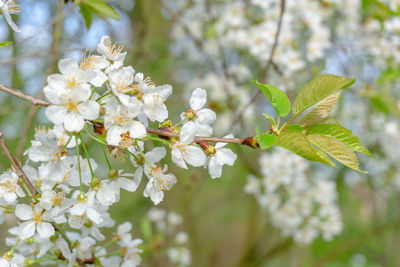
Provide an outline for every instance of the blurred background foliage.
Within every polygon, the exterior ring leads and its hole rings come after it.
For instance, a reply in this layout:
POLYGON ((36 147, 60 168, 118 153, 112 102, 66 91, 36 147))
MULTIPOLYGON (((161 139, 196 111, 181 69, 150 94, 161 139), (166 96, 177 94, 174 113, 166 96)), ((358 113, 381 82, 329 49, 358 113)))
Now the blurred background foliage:
MULTIPOLYGON (((257 159, 260 152, 247 148, 232 147, 239 156, 234 167, 224 168, 223 176, 219 179, 211 180, 205 170, 192 169, 185 171, 170 165, 179 182, 160 205, 163 209, 175 211, 185 219, 179 229, 189 234, 189 248, 192 254, 192 266, 400 266, 400 256, 398 252, 400 241, 400 208, 399 187, 394 185, 400 164, 395 158, 400 145, 382 134, 387 122, 397 125, 399 116, 399 89, 400 65, 389 58, 383 59, 387 64, 373 65, 364 51, 350 49, 344 45, 331 47, 321 61, 308 65, 306 73, 300 72, 290 78, 295 85, 294 94, 304 82, 323 70, 355 77, 359 80, 355 90, 345 92, 335 116, 346 120, 345 125, 361 136, 361 141, 366 143, 377 159, 361 160, 364 168, 370 171, 369 175, 357 176, 350 170, 327 168, 312 163, 312 175, 329 177, 337 183, 338 199, 344 226, 342 234, 327 242, 318 237, 311 245, 298 245, 271 225, 268 214, 260 207, 254 197, 244 192, 248 174, 260 175, 257 159), (394 155, 390 155, 381 146, 392 146, 394 155), (374 135, 380 142, 370 142, 369 135, 374 135), (358 127, 357 120, 367 121, 358 127), (368 165, 377 160, 381 165, 368 165)), ((46 82, 46 76, 57 71, 57 60, 64 57, 80 58, 86 49, 94 49, 102 35, 109 35, 124 46, 128 52, 125 62, 136 70, 150 76, 155 83, 173 85, 174 93, 168 100, 169 111, 177 118, 181 111, 187 107, 187 89, 176 69, 182 66, 183 56, 172 56, 171 44, 177 37, 171 37, 171 30, 174 24, 160 0, 115 0, 109 2, 121 19, 101 18, 94 14, 89 29, 79 9, 70 1, 22 0, 21 15, 14 17, 22 32, 18 34, 10 30, 3 17, 0 17, 0 41, 13 41, 12 45, 0 48, 0 83, 22 90, 29 94, 43 97, 41 91, 46 82)), ((49 124, 44 115, 43 108, 35 109, 27 102, 0 92, 0 127, 11 149, 20 160, 24 161, 22 153, 28 148, 36 127, 49 124)), ((119 204, 111 209, 112 216, 117 222, 130 221, 134 226, 136 236, 143 238, 146 244, 143 266, 169 266, 163 245, 169 241, 148 233, 149 222, 146 215, 153 203, 140 194, 144 187, 143 183, 136 193, 123 192, 119 204)), ((389 7, 397 1, 362 0, 357 16, 361 16, 363 21, 374 19, 383 22, 400 13, 389 7)), ((89 146, 89 154, 99 162, 100 173, 107 171, 103 159, 95 157, 101 152, 99 146, 89 146)), ((268 108, 266 102, 260 101, 254 120, 263 121, 260 112, 268 108)), ((129 161, 122 162, 115 159, 111 163, 116 167, 134 170, 129 161)), ((5 170, 11 166, 4 156, 0 154, 0 169, 5 170)), ((338 6, 331 28, 340 23, 340 0, 338 6)), ((244 128, 234 130, 237 135, 255 134, 251 130, 244 128)), ((353 35, 350 31, 346 44, 351 48, 353 35)), ((260 79, 259 74, 256 70, 251 77, 260 79)), ((255 88, 251 88, 246 94, 252 95, 255 88)), ((314 1, 328 5, 330 1, 314 1)), ((396 49, 400 55, 400 42, 396 49)), ((396 140, 400 138, 395 131, 396 140)))

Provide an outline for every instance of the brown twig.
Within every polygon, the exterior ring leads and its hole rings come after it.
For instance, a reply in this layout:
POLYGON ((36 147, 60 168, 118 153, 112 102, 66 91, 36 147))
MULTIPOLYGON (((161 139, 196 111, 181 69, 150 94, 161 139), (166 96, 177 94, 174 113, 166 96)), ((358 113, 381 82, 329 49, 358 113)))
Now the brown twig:
POLYGON ((26 100, 30 102, 35 106, 49 106, 50 104, 49 102, 33 97, 24 93, 24 92, 17 89, 11 88, 2 84, 0 84, 0 90, 1 90, 8 93, 18 97, 26 100))
MULTIPOLYGON (((236 138, 222 138, 212 137, 196 136, 193 141, 199 144, 203 142, 217 142, 230 143, 234 143, 242 145, 246 145, 253 148, 257 148, 258 146, 257 142, 255 142, 254 137, 236 138)), ((148 133, 155 134, 159 136, 167 137, 172 138, 179 138, 180 136, 178 133, 169 131, 164 129, 163 129, 146 128, 147 132, 148 133)))
POLYGON ((4 155, 8 158, 15 170, 18 176, 20 177, 27 187, 32 196, 37 196, 39 193, 33 185, 25 173, 22 169, 20 165, 15 158, 11 152, 5 141, 3 137, 3 133, 1 131, 0 133, 0 147, 2 148, 4 155))
MULTIPOLYGON (((285 0, 281 0, 281 8, 278 22, 276 35, 270 53, 266 66, 263 71, 261 77, 261 81, 266 82, 270 68, 276 66, 274 62, 273 61, 274 54, 278 45, 279 39, 280 34, 282 26, 283 16, 285 12, 286 6, 286 2, 285 0)), ((257 90, 257 91, 247 103, 241 108, 238 111, 235 115, 231 126, 239 121, 243 113, 259 98, 261 94, 261 90, 257 90)))

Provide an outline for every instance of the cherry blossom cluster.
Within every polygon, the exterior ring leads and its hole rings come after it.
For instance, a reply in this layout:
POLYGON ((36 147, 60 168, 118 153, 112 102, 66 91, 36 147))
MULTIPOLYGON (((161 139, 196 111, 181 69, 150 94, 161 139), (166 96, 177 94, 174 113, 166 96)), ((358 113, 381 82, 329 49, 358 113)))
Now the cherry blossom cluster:
MULTIPOLYGON (((268 77, 268 82, 275 85, 284 90, 291 89, 295 85, 292 78, 293 74, 307 69, 308 64, 324 57, 326 50, 331 47, 331 33, 329 28, 325 23, 334 10, 322 2, 309 0, 295 1, 286 1, 284 14, 282 18, 278 41, 277 39, 281 8, 281 0, 261 1, 257 0, 247 1, 239 0, 219 1, 210 5, 206 0, 194 1, 170 1, 164 0, 164 6, 174 21, 172 32, 173 43, 171 47, 171 54, 187 60, 181 62, 184 70, 177 72, 177 77, 185 83, 189 88, 196 84, 208 89, 214 105, 223 113, 217 125, 226 125, 226 129, 231 126, 230 121, 235 119, 230 112, 231 107, 244 105, 250 101, 248 82, 256 72, 261 74, 264 68, 271 68, 271 63, 278 70, 279 76, 273 75, 268 77), (268 61, 273 53, 273 63, 268 61), (276 48, 273 44, 277 41, 276 48)), ((243 116, 249 119, 254 117, 254 110, 251 105, 243 116)))
MULTIPOLYGON (((207 96, 206 91, 200 88, 194 90, 189 101, 188 109, 181 114, 179 122, 173 126, 168 117, 168 110, 164 102, 173 93, 170 85, 158 86, 131 67, 123 64, 126 54, 121 47, 112 42, 108 36, 104 36, 97 47, 98 54, 86 53, 80 62, 73 59, 64 59, 59 62, 60 73, 49 75, 44 92, 49 102, 45 114, 55 127, 37 129, 30 148, 25 151, 28 160, 22 168, 34 189, 29 189, 26 183, 22 183, 14 169, 0 175, 0 221, 8 216, 17 216, 17 225, 9 229, 11 236, 6 242, 13 248, 0 260, 20 266, 38 263, 45 264, 56 261, 59 265, 90 264, 101 264, 105 266, 137 266, 141 261, 141 239, 132 239, 130 222, 120 224, 109 242, 104 245, 97 243, 106 240, 101 229, 115 227, 115 221, 110 217, 109 208, 119 202, 121 189, 131 192, 136 191, 144 175, 147 181, 143 194, 157 204, 163 200, 164 192, 170 190, 177 181, 175 175, 168 172, 168 165, 160 163, 170 148, 172 160, 178 167, 188 169, 188 165, 207 168, 212 178, 221 177, 223 164, 233 165, 237 155, 221 143, 211 144, 205 141, 198 140, 197 136, 208 137, 213 133, 212 125, 216 118, 214 111, 205 107, 207 96), (94 141, 103 151, 105 162, 109 168, 107 175, 98 171, 98 163, 90 157, 87 145, 88 141, 94 141), (130 161, 135 169, 133 173, 111 167, 110 157, 130 161), (172 134, 176 137, 149 134, 150 130, 172 134), (151 123, 157 124, 156 129, 148 128, 151 123), (155 146, 155 140, 163 146, 155 146), (109 251, 110 246, 115 250, 109 251)), ((190 264, 190 253, 183 245, 186 239, 185 234, 178 234, 176 247, 169 248, 168 254, 172 262, 178 262, 184 266, 190 264)), ((182 217, 169 213, 167 222, 178 224, 182 217)))
POLYGON ((188 234, 186 232, 178 231, 178 227, 183 223, 183 217, 172 211, 167 212, 166 210, 158 208, 151 208, 148 213, 148 218, 153 224, 155 228, 155 235, 161 239, 159 242, 162 244, 166 243, 169 246, 165 247, 163 245, 159 246, 162 248, 162 252, 166 253, 168 257, 170 262, 175 265, 184 267, 190 265, 192 261, 191 257, 191 253, 187 246, 189 238, 188 234))
POLYGON ((370 16, 364 19, 360 11, 362 8, 362 1, 340 0, 329 0, 339 11, 341 19, 347 23, 339 23, 334 31, 337 36, 336 44, 355 51, 360 51, 373 59, 372 62, 383 69, 393 66, 398 66, 400 63, 400 57, 398 51, 398 45, 400 42, 400 19, 396 14, 400 9, 400 3, 397 1, 389 1, 381 0, 380 2, 392 11, 394 14, 383 19, 377 16, 370 16), (349 35, 352 38, 349 40, 349 35))
POLYGON ((325 179, 312 179, 307 176, 308 162, 299 156, 292 154, 283 149, 279 149, 269 154, 262 154, 259 161, 263 177, 260 179, 252 175, 248 177, 247 183, 245 187, 245 192, 254 195, 260 206, 268 211, 273 225, 281 230, 284 236, 292 237, 297 242, 303 244, 309 244, 316 238, 321 235, 324 240, 330 240, 335 236, 341 233, 343 227, 339 208, 337 202, 336 184, 332 181, 325 179))

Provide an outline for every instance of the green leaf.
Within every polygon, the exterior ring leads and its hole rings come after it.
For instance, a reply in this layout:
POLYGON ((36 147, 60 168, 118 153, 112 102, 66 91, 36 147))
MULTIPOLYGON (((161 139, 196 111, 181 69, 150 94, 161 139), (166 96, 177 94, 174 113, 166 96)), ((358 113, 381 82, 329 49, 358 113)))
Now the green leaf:
POLYGON ((271 122, 271 124, 276 125, 274 118, 270 115, 268 114, 264 114, 263 112, 263 115, 267 120, 271 122))
POLYGON ((303 133, 296 130, 287 130, 279 135, 277 138, 277 145, 290 151, 308 160, 336 166, 328 157, 328 156, 321 151, 319 151, 313 147, 311 143, 309 142, 307 138, 303 133))
POLYGON ((374 157, 367 148, 366 149, 356 136, 354 136, 350 130, 343 127, 343 126, 335 124, 321 124, 319 125, 315 125, 309 128, 306 134, 308 135, 313 134, 318 134, 326 136, 332 137, 340 141, 350 148, 351 150, 368 155, 369 156, 374 157))
POLYGON ((111 18, 119 20, 120 18, 119 14, 115 11, 112 7, 102 0, 82 0, 82 3, 84 3, 88 6, 97 14, 101 16, 111 17, 111 18))
POLYGON ((274 86, 260 83, 256 80, 252 81, 264 94, 270 102, 276 111, 278 115, 284 117, 288 115, 291 109, 291 105, 289 100, 286 94, 282 91, 274 86))
POLYGON ((13 42, 9 41, 5 42, 0 42, 0 47, 3 47, 11 45, 13 42))
POLYGON ((91 25, 92 21, 92 10, 86 4, 82 3, 81 2, 80 9, 80 10, 85 22, 86 28, 89 29, 91 25))
POLYGON ((337 91, 324 99, 317 104, 309 113, 300 120, 299 124, 303 126, 310 126, 316 124, 327 117, 334 107, 339 97, 340 97, 341 91, 337 91))
POLYGON ((362 173, 367 173, 359 169, 359 163, 357 158, 353 151, 346 145, 340 141, 332 137, 318 134, 307 134, 307 139, 316 146, 340 162, 344 165, 352 169, 362 173))
POLYGON ((397 68, 389 67, 382 72, 377 82, 378 84, 391 83, 395 82, 396 80, 400 78, 399 72, 400 74, 400 69, 398 66, 397 68))
POLYGON ((327 74, 318 76, 311 81, 305 85, 296 98, 293 105, 293 113, 297 115, 305 110, 338 91, 345 88, 349 86, 355 82, 355 78, 351 78, 336 76, 331 74, 327 74))
POLYGON ((322 122, 321 120, 319 124, 328 124, 341 125, 338 121, 332 118, 326 118, 322 120, 322 122))
POLYGON ((273 134, 263 134, 260 128, 258 126, 256 129, 257 136, 257 140, 262 150, 265 150, 271 147, 276 144, 277 137, 273 134))
POLYGON ((303 128, 299 125, 295 124, 291 125, 288 125, 290 126, 286 127, 287 130, 291 130, 298 131, 302 132, 303 128))
POLYGON ((400 117, 400 111, 395 98, 388 93, 386 92, 380 92, 382 93, 377 93, 370 96, 367 96, 371 99, 371 103, 373 107, 377 109, 383 113, 387 115, 392 114, 398 117, 400 117))

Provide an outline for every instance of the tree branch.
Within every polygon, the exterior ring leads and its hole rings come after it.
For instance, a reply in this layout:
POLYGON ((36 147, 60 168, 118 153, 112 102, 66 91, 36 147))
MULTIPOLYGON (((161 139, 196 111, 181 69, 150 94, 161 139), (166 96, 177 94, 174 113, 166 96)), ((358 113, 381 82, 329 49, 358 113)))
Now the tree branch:
POLYGON ((35 106, 40 106, 38 105, 47 106, 51 105, 49 102, 33 97, 17 89, 11 88, 6 86, 2 84, 0 84, 0 90, 1 90, 8 93, 18 97, 26 100, 30 102, 35 106))
MULTIPOLYGON (((223 138, 211 137, 195 136, 194 142, 201 144, 205 142, 215 142, 234 143, 248 146, 254 148, 260 147, 254 138, 254 136, 241 138, 223 138)), ((27 94, 19 90, 5 86, 0 83, 0 90, 4 91, 18 97, 26 100, 30 102, 35 105, 49 106, 53 104, 44 100, 38 99, 27 94)), ((168 128, 162 127, 158 129, 150 128, 146 128, 147 132, 151 134, 155 134, 159 136, 171 138, 178 138, 181 136, 175 132, 168 128)))
POLYGON ((22 169, 20 165, 12 154, 3 137, 3 133, 1 131, 0 134, 0 147, 2 148, 4 155, 8 158, 15 170, 17 174, 22 180, 25 184, 32 195, 33 196, 37 196, 39 193, 33 185, 25 173, 22 169))
MULTIPOLYGON (((274 54, 276 50, 278 43, 281 30, 282 26, 283 16, 285 12, 286 6, 286 2, 285 0, 281 0, 281 7, 280 14, 278 22, 276 35, 274 40, 266 66, 263 71, 261 77, 261 81, 265 83, 270 69, 272 65, 272 67, 277 68, 277 67, 273 61, 274 54)), ((233 120, 232 121, 232 125, 238 121, 239 119, 240 121, 241 116, 247 109, 249 107, 260 97, 261 91, 262 90, 257 90, 257 91, 247 103, 241 108, 238 111, 235 115, 233 120)))

